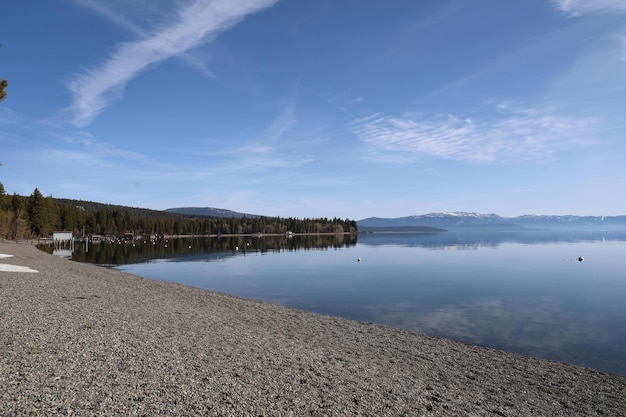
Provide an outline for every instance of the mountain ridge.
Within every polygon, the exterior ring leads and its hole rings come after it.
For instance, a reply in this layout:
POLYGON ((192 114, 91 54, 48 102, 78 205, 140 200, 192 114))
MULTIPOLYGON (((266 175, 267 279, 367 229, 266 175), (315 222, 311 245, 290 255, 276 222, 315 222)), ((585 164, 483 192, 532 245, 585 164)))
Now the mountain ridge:
POLYGON ((435 227, 448 229, 471 228, 481 227, 514 229, 519 228, 590 227, 622 227, 626 228, 626 215, 620 216, 587 216, 565 215, 537 215, 531 214, 512 217, 505 217, 492 213, 485 214, 474 212, 441 212, 392 218, 371 217, 356 221, 360 230, 365 230, 369 228, 410 227, 435 227))
POLYGON ((170 208, 163 210, 164 212, 181 214, 185 215, 196 216, 221 217, 226 218, 244 218, 242 217, 250 218, 254 218, 263 217, 263 216, 254 214, 242 213, 231 210, 211 207, 178 207, 176 208, 170 208))

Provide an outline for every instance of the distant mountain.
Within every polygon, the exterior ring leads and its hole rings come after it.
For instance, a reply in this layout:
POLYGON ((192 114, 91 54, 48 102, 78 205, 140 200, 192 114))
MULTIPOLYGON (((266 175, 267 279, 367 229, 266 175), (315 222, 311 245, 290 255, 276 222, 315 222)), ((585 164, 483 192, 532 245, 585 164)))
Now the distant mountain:
POLYGON ((170 208, 163 211, 173 213, 194 216, 221 217, 226 218, 233 218, 231 217, 240 218, 244 217, 249 218, 254 218, 261 217, 260 215, 241 213, 225 209, 214 208, 210 207, 181 207, 177 208, 170 208))
POLYGON ((535 228, 607 228, 614 229, 618 228, 626 229, 626 216, 575 216, 571 215, 559 216, 535 215, 526 215, 515 217, 502 217, 496 214, 484 214, 473 212, 445 212, 394 218, 384 218, 372 217, 357 221, 358 226, 361 231, 369 228, 410 227, 433 227, 447 229, 474 228, 504 229, 535 228))
POLYGON ((382 218, 372 217, 358 221, 357 223, 360 229, 364 227, 413 227, 417 226, 443 228, 445 229, 450 228, 476 226, 513 226, 513 224, 506 219, 495 214, 465 213, 467 212, 448 212, 446 213, 434 213, 396 218, 382 218))
POLYGON ((379 227, 371 226, 358 226, 360 232, 381 233, 434 233, 445 232, 448 230, 434 227, 422 226, 383 226, 379 227))

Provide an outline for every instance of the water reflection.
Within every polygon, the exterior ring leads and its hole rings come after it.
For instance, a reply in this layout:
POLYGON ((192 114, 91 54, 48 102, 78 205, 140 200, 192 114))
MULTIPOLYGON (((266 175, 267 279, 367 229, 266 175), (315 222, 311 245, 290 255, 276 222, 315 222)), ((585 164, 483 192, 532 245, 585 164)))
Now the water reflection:
POLYGON ((367 233, 358 235, 297 235, 292 237, 276 236, 194 237, 187 237, 151 240, 142 239, 124 242, 109 242, 76 244, 74 251, 65 250, 61 253, 50 246, 41 246, 42 250, 77 261, 110 266, 148 262, 154 259, 165 259, 188 258, 199 255, 208 260, 250 253, 265 253, 304 250, 324 250, 333 248, 350 247, 358 244, 370 247, 392 246, 405 247, 415 247, 439 250, 474 250, 482 248, 495 248, 507 243, 516 243, 532 245, 540 244, 626 241, 626 232, 614 231, 529 231, 454 231, 435 233, 367 233))
POLYGON ((564 230, 552 231, 530 230, 508 231, 462 230, 464 231, 449 231, 437 233, 369 233, 359 235, 359 244, 371 246, 382 246, 386 245, 429 248, 433 249, 452 250, 477 249, 483 247, 495 248, 505 243, 537 244, 546 243, 569 243, 615 241, 626 241, 626 232, 620 231, 570 231, 564 230))
POLYGON ((372 322, 541 357, 564 361, 626 375, 626 232, 523 232, 446 232, 434 234, 371 234, 336 236, 253 237, 176 239, 119 244, 77 245, 71 259, 95 264, 120 265, 120 269, 148 278, 175 281, 184 284, 272 302, 319 313, 372 322), (578 262, 578 256, 584 256, 585 262, 578 262))
MULTIPOLYGON (((76 244, 73 252, 64 252, 62 256, 67 257, 70 253, 72 260, 100 265, 111 266, 141 263, 148 262, 155 259, 170 259, 176 261, 187 261, 191 258, 198 257, 208 260, 252 253, 270 253, 287 252, 299 250, 323 250, 353 246, 357 244, 357 235, 296 235, 291 237, 283 236, 245 236, 223 237, 182 237, 163 239, 142 239, 126 241, 109 241, 105 242, 76 244)), ((40 248, 49 253, 57 253, 52 246, 45 245, 40 248)))

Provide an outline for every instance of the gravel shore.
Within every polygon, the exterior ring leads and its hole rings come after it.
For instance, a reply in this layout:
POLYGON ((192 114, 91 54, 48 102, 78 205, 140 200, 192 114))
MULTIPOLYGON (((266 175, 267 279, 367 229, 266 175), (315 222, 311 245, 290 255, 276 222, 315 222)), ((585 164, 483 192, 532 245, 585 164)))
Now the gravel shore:
POLYGON ((0 298, 0 416, 116 416, 595 416, 626 416, 626 377, 375 325, 315 314, 167 282, 149 280, 115 270, 65 260, 40 251, 28 243, 0 242, 0 257, 0 298))

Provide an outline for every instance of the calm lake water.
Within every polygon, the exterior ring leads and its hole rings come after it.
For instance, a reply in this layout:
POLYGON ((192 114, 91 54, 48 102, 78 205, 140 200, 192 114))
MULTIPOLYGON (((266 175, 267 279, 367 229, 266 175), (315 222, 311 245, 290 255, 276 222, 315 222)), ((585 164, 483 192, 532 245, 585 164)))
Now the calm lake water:
POLYGON ((73 260, 107 265, 148 278, 173 281, 189 285, 272 302, 315 312, 402 328, 457 340, 580 365, 626 375, 626 232, 523 232, 486 233, 450 232, 435 234, 366 234, 349 237, 240 238, 178 239, 120 244, 103 243, 77 247, 72 255, 73 260))

